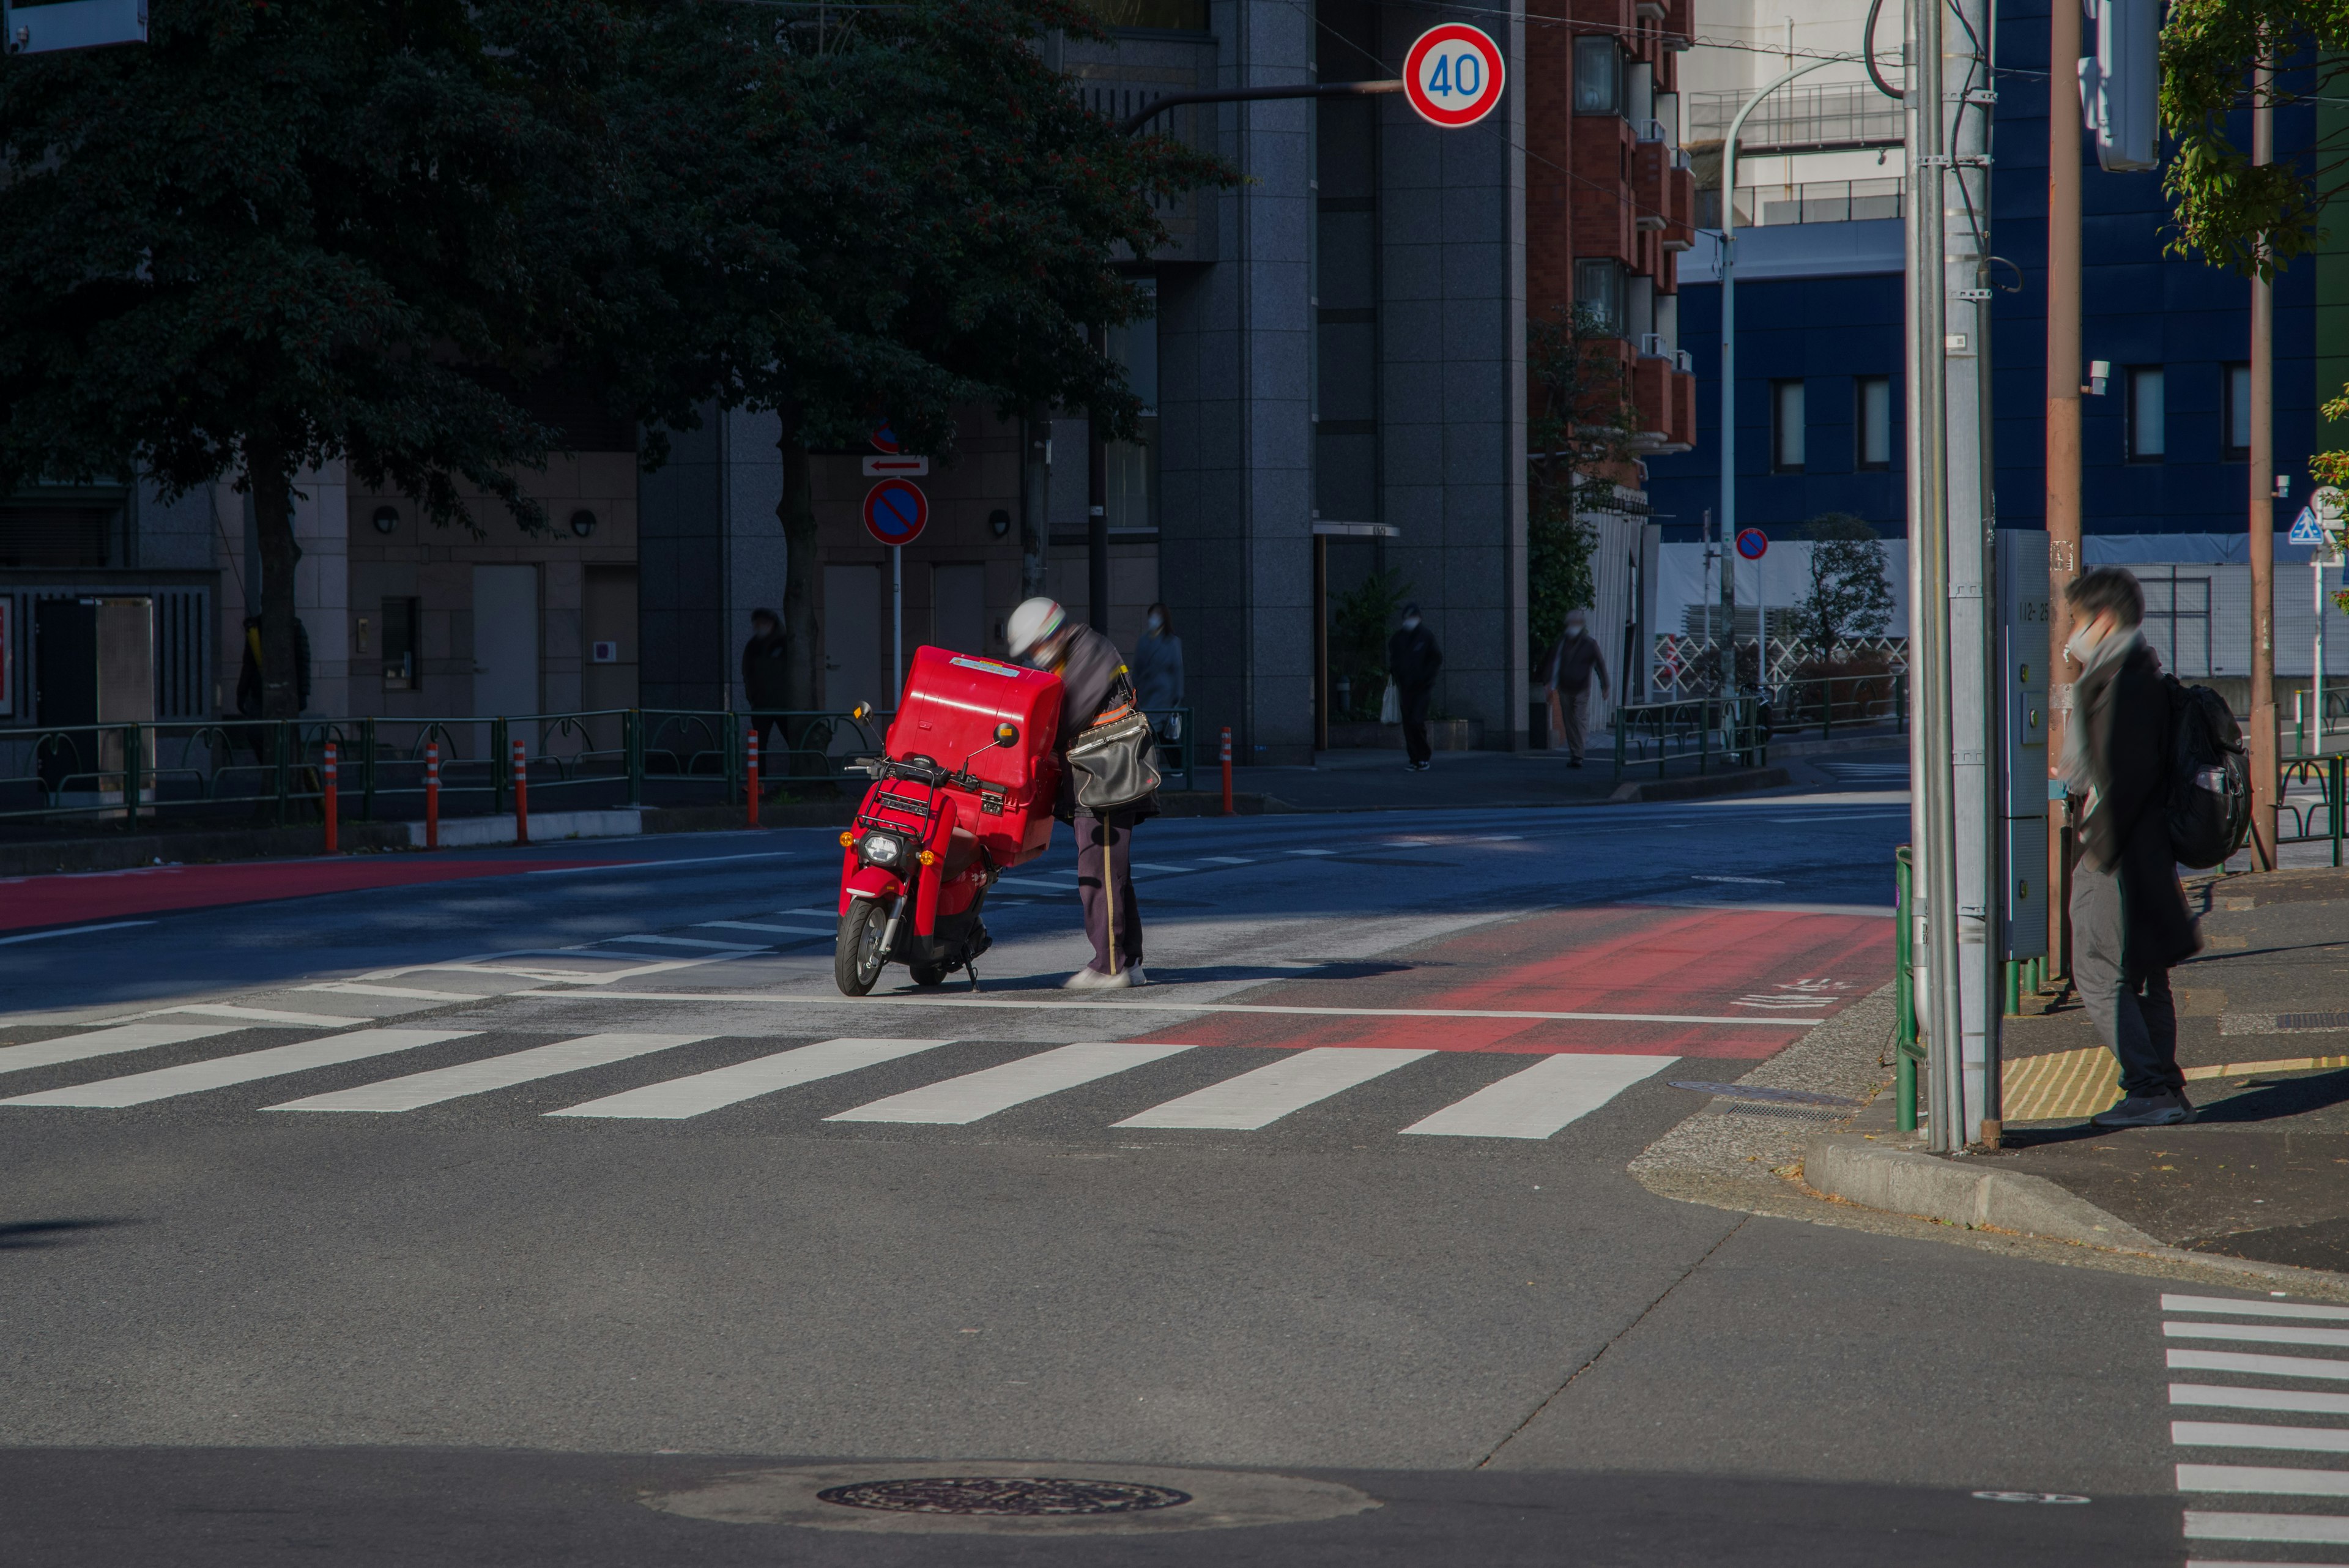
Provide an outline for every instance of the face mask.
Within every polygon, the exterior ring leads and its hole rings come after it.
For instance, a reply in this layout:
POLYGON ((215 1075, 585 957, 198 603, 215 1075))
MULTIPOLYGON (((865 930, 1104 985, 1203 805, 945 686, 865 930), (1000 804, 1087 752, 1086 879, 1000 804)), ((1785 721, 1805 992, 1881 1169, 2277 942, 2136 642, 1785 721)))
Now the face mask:
POLYGON ((1404 629, 1409 630, 1417 629, 1421 623, 1417 616, 1403 618, 1402 624, 1404 629))
POLYGON ((1145 618, 1147 628, 1152 633, 1156 633, 1162 630, 1164 626, 1163 618, 1154 613, 1145 618))
POLYGON ((2092 626, 2085 625, 2075 630, 2064 648, 2064 654, 2075 662, 2085 665, 2101 639, 2091 635, 2092 626))
POLYGON ((1565 628, 1568 636, 1578 637, 1584 633, 1585 624, 1579 618, 1568 619, 1565 624, 1565 628))

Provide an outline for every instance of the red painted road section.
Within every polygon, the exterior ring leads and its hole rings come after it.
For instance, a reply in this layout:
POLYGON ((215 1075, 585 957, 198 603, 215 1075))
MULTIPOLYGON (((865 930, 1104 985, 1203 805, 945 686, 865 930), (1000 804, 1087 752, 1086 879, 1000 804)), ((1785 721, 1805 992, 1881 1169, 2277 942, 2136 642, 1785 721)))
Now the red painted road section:
POLYGON ((89 923, 153 913, 443 881, 492 877, 572 867, 634 863, 595 860, 430 860, 382 857, 134 868, 109 872, 0 878, 0 930, 89 923))
POLYGON ((1281 981, 1227 998, 1234 1002, 1296 1006, 1450 1008, 1537 1012, 1598 1012, 1786 1019, 1785 1029, 1711 1024, 1416 1017, 1298 1017, 1256 1014, 1211 1014, 1142 1038, 1285 1048, 1333 1045, 1522 1053, 1593 1052, 1759 1059, 1775 1054, 1806 1027, 1890 979, 1893 930, 1889 919, 1857 916, 1643 907, 1595 907, 1552 912, 1445 939, 1395 955, 1398 971, 1323 981, 1281 981), (1786 999, 1830 997, 1822 1007, 1785 1008, 1786 999))

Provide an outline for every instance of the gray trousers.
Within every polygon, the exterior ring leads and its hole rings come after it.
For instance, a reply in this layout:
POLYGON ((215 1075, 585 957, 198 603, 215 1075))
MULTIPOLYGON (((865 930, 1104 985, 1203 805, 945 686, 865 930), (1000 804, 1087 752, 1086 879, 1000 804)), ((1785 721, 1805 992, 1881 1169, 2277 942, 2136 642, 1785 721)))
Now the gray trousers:
POLYGON ((1567 750, 1573 760, 1579 761, 1584 757, 1592 698, 1591 684, 1587 682, 1577 691, 1558 690, 1557 698, 1561 733, 1553 745, 1567 750))
POLYGON ((2099 871, 2085 857, 2074 868, 2070 908, 2073 939, 2073 978, 2084 1006, 2101 1038, 2119 1062, 2122 1091, 2128 1096, 2160 1096, 2182 1092, 2184 1080, 2178 1064, 2176 1012, 2167 968, 2131 972, 2125 962, 2126 918, 2118 872, 2099 871))
POLYGON ((1139 909, 1131 877, 1132 817, 1121 813, 1107 819, 1079 814, 1073 820, 1078 849, 1079 892, 1087 932, 1095 952, 1090 968, 1102 973, 1113 973, 1143 965, 1143 932, 1139 909))

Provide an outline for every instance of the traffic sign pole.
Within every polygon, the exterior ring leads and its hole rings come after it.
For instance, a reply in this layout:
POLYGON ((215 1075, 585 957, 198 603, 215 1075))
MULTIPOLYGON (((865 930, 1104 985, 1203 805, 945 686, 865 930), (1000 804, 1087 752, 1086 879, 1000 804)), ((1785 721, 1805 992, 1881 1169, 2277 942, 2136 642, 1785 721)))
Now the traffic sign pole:
MULTIPOLYGON (((902 546, 891 546, 892 576, 893 646, 893 693, 902 693, 904 682, 902 546)), ((892 709, 898 705, 901 698, 893 695, 892 709)))

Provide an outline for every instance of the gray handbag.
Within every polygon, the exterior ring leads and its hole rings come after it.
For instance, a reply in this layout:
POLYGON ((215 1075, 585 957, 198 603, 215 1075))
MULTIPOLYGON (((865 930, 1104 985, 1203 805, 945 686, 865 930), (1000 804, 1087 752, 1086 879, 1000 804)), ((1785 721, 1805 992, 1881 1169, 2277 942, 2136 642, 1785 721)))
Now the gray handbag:
POLYGON ((1150 720, 1133 702, 1129 687, 1123 702, 1109 718, 1088 728, 1070 746, 1067 753, 1077 808, 1098 816, 1141 805, 1161 786, 1161 774, 1155 763, 1156 739, 1150 720))

